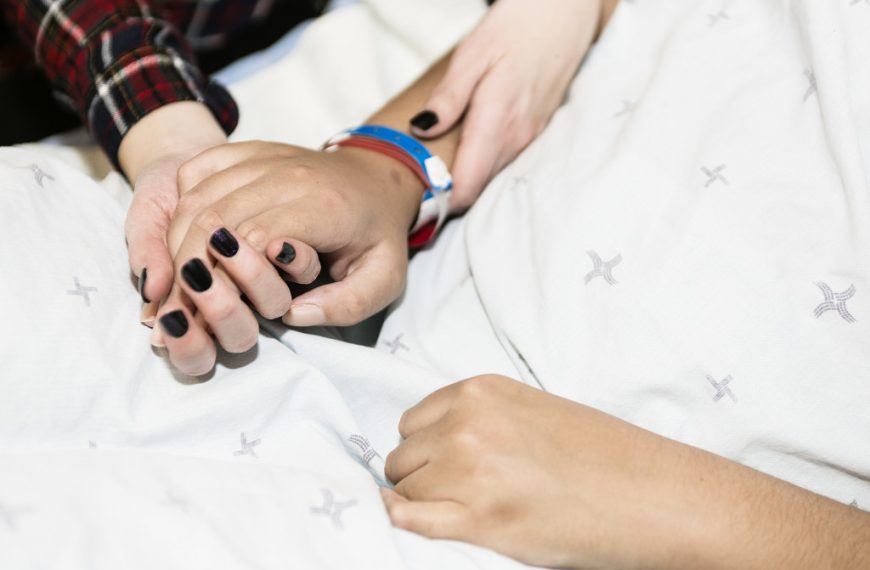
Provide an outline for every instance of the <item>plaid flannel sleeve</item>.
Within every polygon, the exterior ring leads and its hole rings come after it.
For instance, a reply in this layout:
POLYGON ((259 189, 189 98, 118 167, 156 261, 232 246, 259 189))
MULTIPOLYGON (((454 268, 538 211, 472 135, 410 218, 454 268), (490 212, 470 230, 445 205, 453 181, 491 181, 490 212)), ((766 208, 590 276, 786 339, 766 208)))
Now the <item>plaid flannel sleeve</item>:
POLYGON ((207 106, 227 133, 234 129, 238 121, 238 109, 228 92, 223 87, 207 78, 195 65, 192 51, 181 32, 169 22, 146 0, 0 0, 0 7, 22 41, 32 50, 37 63, 58 91, 59 97, 80 114, 83 120, 117 168, 117 154, 122 138, 135 123, 153 110, 172 102, 197 101, 207 106))

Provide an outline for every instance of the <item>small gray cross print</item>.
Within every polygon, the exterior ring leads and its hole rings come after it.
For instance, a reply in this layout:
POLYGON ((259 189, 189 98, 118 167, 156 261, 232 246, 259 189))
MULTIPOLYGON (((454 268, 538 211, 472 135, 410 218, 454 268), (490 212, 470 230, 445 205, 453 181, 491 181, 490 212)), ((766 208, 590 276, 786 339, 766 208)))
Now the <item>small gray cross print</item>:
POLYGON ((98 445, 95 441, 89 440, 88 443, 88 448, 92 450, 98 449, 98 445))
POLYGON ((727 395, 733 402, 737 402, 737 398, 729 386, 733 379, 731 375, 729 375, 718 383, 712 376, 708 375, 706 377, 709 382, 717 392, 713 397, 713 401, 717 402, 727 395))
POLYGON ((50 175, 44 171, 36 164, 32 164, 28 166, 31 171, 37 184, 41 187, 45 187, 43 183, 45 179, 49 180, 54 181, 54 177, 50 175))
POLYGON ((713 27, 717 25, 720 20, 727 21, 731 19, 724 9, 714 14, 708 14, 708 18, 709 22, 708 26, 713 27))
POLYGON ((362 454, 363 461, 368 465, 376 457, 381 458, 380 454, 376 452, 367 438, 358 434, 352 434, 348 439, 349 442, 359 447, 362 454))
POLYGON ((859 508, 859 504, 858 504, 857 500, 853 500, 850 504, 849 502, 849 506, 855 508, 859 508))
POLYGON ((0 521, 11 531, 17 530, 18 520, 21 516, 32 513, 33 509, 26 507, 12 507, 0 504, 0 521))
POLYGON ((630 100, 623 100, 622 103, 623 108, 613 115, 613 118, 617 118, 630 113, 634 111, 635 107, 635 103, 630 100))
POLYGON ((807 101, 812 95, 816 93, 818 88, 817 81, 814 71, 810 69, 803 70, 808 83, 808 86, 803 98, 804 101, 807 101))
POLYGON ((323 497, 323 506, 319 507, 310 507, 311 514, 316 514, 323 515, 331 519, 336 528, 343 528, 341 517, 344 511, 356 505, 356 500, 340 501, 336 501, 333 492, 327 489, 321 489, 323 497))
POLYGON ((234 456, 241 456, 248 455, 254 458, 258 458, 254 449, 254 447, 260 444, 260 439, 258 439, 248 442, 246 435, 243 431, 240 435, 240 442, 241 448, 233 453, 234 456))
POLYGON ((91 306, 90 293, 98 293, 98 288, 88 286, 84 288, 80 283, 78 278, 74 277, 75 290, 66 290, 67 295, 73 295, 82 296, 84 300, 86 308, 91 306))
POLYGON ((585 282, 587 285, 594 279, 601 276, 609 285, 615 285, 619 282, 613 277, 612 273, 613 269, 622 262, 622 258, 621 253, 609 261, 603 262, 602 258, 594 251, 588 249, 587 254, 591 259, 593 263, 593 270, 588 273, 585 277, 585 282))
POLYGON ((846 302, 854 296, 856 292, 854 285, 852 285, 845 291, 839 293, 835 293, 830 286, 822 282, 816 282, 815 285, 820 289, 824 296, 824 301, 815 308, 814 314, 818 319, 825 313, 829 311, 837 311, 840 316, 847 322, 852 323, 856 322, 856 318, 849 312, 846 302))
POLYGON ((727 167, 727 165, 723 164, 712 169, 705 167, 701 168, 702 173, 706 175, 708 178, 704 186, 706 189, 717 182, 721 182, 727 186, 729 183, 722 173, 727 167))
POLYGON ((390 354, 395 355, 400 349, 403 350, 408 351, 410 350, 408 346, 401 342, 401 338, 405 335, 402 333, 397 335, 394 340, 390 341, 383 341, 383 344, 390 348, 390 354))
POLYGON ((189 515, 190 501, 168 489, 165 494, 165 505, 176 508, 189 515))

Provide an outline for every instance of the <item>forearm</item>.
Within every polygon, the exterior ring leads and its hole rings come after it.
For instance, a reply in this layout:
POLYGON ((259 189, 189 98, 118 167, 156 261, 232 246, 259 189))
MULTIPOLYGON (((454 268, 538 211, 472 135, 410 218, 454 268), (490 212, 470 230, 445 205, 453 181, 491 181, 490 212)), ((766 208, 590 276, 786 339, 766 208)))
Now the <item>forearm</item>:
POLYGON ((870 515, 717 456, 687 446, 679 446, 679 451, 667 462, 662 474, 667 483, 660 493, 672 499, 669 510, 659 513, 659 526, 663 532, 660 543, 661 567, 671 570, 684 568, 737 569, 741 570, 783 568, 794 570, 849 569, 870 568, 870 515))

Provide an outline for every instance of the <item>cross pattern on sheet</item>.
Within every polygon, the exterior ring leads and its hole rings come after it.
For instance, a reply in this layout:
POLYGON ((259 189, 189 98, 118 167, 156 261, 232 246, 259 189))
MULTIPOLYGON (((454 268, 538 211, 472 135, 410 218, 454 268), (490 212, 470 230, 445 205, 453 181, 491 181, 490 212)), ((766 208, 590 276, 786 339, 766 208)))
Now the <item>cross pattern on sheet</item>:
POLYGON ((859 508, 859 505, 857 500, 853 500, 853 501, 849 503, 849 506, 855 508, 859 508))
POLYGON ((714 27, 721 21, 726 21, 730 20, 730 17, 726 11, 723 9, 717 13, 713 14, 708 14, 708 18, 709 22, 708 27, 714 27))
POLYGON ((96 287, 84 286, 81 285, 78 277, 74 277, 75 289, 66 291, 67 295, 72 295, 81 296, 84 300, 86 308, 91 306, 90 293, 97 293, 98 289, 96 287))
POLYGON ((252 441, 248 441, 245 432, 240 433, 240 442, 241 448, 233 453, 234 456, 239 456, 248 455, 254 458, 258 458, 254 449, 258 444, 259 446, 261 440, 259 438, 252 441))
POLYGON ((44 188, 44 180, 55 181, 54 177, 42 170, 40 166, 36 164, 31 164, 26 167, 31 171, 34 177, 35 182, 42 188, 44 188))
POLYGON ((390 354, 395 355, 400 349, 402 350, 409 351, 410 349, 408 346, 401 342, 401 338, 405 335, 401 333, 396 336, 394 340, 390 341, 382 341, 384 345, 390 348, 390 354))
POLYGON ((21 516, 33 513, 33 509, 29 507, 14 507, 5 505, 0 502, 0 520, 6 527, 9 531, 16 531, 18 526, 18 520, 21 516))
POLYGON ((822 291, 825 300, 815 308, 814 313, 815 317, 819 318, 828 311, 837 311, 840 316, 848 323, 852 323, 856 322, 856 318, 849 312, 846 302, 856 294, 856 289, 853 283, 847 290, 839 293, 835 293, 830 286, 823 282, 816 282, 815 285, 822 291))
POLYGON ((323 506, 319 507, 310 507, 311 514, 323 515, 329 518, 337 529, 342 529, 343 525, 341 519, 342 514, 348 509, 356 505, 356 500, 336 501, 334 494, 330 489, 320 489, 323 496, 323 506))
POLYGON ((615 285, 619 282, 613 277, 612 272, 614 268, 622 262, 622 258, 621 253, 609 261, 604 262, 597 252, 588 249, 587 254, 591 259, 593 263, 593 270, 586 274, 584 282, 588 285, 594 278, 601 277, 610 285, 615 285))
POLYGON ((705 189, 720 181, 727 186, 729 182, 722 173, 725 169, 729 168, 724 164, 723 164, 711 169, 702 165, 701 171, 709 178, 704 185, 705 189))
POLYGON ((622 103, 623 108, 612 116, 615 118, 617 118, 630 113, 634 111, 636 105, 633 101, 629 100, 623 100, 622 103))
POLYGON ((737 398, 729 386, 729 384, 733 381, 733 377, 730 374, 718 383, 712 376, 708 375, 706 377, 709 382, 717 392, 713 397, 713 401, 717 402, 727 395, 733 402, 737 402, 737 398))
POLYGON ((189 510, 191 505, 190 501, 178 494, 174 493, 171 489, 167 489, 165 493, 165 505, 178 509, 188 516, 190 514, 189 510))
POLYGON ((364 436, 357 434, 352 434, 348 439, 349 442, 360 448, 363 460, 368 466, 375 457, 381 458, 380 454, 373 448, 369 440, 364 436))
POLYGON ((811 69, 807 69, 803 71, 808 83, 808 86, 803 98, 804 101, 807 101, 812 95, 816 93, 818 88, 817 81, 814 71, 811 69))
POLYGON ((88 443, 88 448, 92 450, 98 449, 98 445, 95 441, 91 440, 89 440, 88 443))

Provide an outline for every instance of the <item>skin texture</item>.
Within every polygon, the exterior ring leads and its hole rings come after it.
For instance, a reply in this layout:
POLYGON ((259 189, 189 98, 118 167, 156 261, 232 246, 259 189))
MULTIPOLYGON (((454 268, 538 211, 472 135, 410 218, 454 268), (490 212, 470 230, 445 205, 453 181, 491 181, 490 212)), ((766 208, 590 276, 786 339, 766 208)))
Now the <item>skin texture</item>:
MULTIPOLYGON (((192 375, 207 374, 214 365, 216 349, 208 331, 228 350, 242 351, 256 343, 256 324, 247 306, 238 297, 243 291, 258 311, 268 318, 282 317, 286 323, 297 326, 354 324, 381 310, 403 290, 408 258, 407 233, 419 207, 423 186, 412 171, 396 160, 368 150, 347 148, 325 153, 277 143, 249 142, 216 146, 187 161, 177 172, 177 189, 181 197, 167 232, 167 244, 173 260, 175 282, 157 312, 157 318, 182 310, 191 326, 183 337, 166 336, 158 326, 156 342, 167 347, 171 361, 183 372, 192 375), (327 262, 329 273, 336 283, 319 287, 293 300, 277 291, 278 270, 288 271, 277 259, 285 242, 295 244, 294 278, 309 283, 321 271, 316 249, 327 262), (219 228, 227 228, 262 258, 262 264, 246 272, 232 270, 227 265, 236 261, 217 257, 208 244, 210 236, 219 228), (227 274, 226 282, 216 279, 214 288, 204 292, 194 291, 184 279, 181 268, 194 259, 201 260, 209 272, 227 274), (273 301, 268 307, 256 299, 273 301)), ((368 121, 407 131, 407 119, 424 100, 446 69, 447 57, 368 121)), ((458 127, 428 146, 448 164, 452 163, 460 131, 458 127)), ((247 256, 253 266, 255 256, 247 256)))
MULTIPOLYGON (((367 150, 342 149, 326 160, 301 149, 279 144, 245 143, 207 151, 186 163, 178 172, 178 189, 184 197, 167 235, 174 262, 175 283, 158 312, 158 317, 180 309, 193 319, 189 336, 167 339, 158 331, 156 343, 166 345, 173 363, 187 374, 206 374, 214 360, 215 348, 205 331, 208 327, 226 349, 243 350, 256 340, 255 326, 244 305, 231 296, 239 288, 252 300, 251 292, 274 280, 267 269, 234 273, 229 286, 196 294, 181 277, 179 269, 192 259, 201 259, 209 271, 221 272, 225 259, 216 265, 208 258, 205 244, 211 232, 226 226, 273 262, 284 241, 300 244, 299 272, 315 274, 312 247, 325 256, 331 277, 338 282, 315 290, 293 301, 287 310, 287 297, 275 298, 272 308, 253 304, 263 316, 274 317, 282 306, 284 322, 296 326, 355 324, 377 312, 401 294, 407 262, 406 233, 419 203, 422 184, 397 162, 367 150)), ((410 132, 409 118, 429 103, 441 110, 443 101, 460 101, 451 94, 456 86, 467 94, 466 100, 450 109, 451 118, 439 124, 426 145, 453 169, 457 180, 453 209, 462 209, 474 201, 488 178, 515 157, 529 141, 542 130, 562 100, 568 84, 606 14, 599 0, 554 0, 553 12, 536 27, 527 26, 529 4, 508 0, 498 5, 455 53, 448 54, 414 84, 367 121, 410 132), (540 49, 527 53, 502 40, 504 30, 530 35, 524 45, 540 45, 540 49), (490 45, 485 66, 468 55, 490 45), (529 29, 553 29, 545 41, 529 29), (494 128, 502 116, 509 116, 507 131, 494 128), (535 65, 543 60, 552 65, 535 65)))
POLYGON ((457 47, 446 74, 421 109, 435 113, 440 121, 426 131, 415 127, 412 132, 420 138, 431 139, 439 137, 463 120, 465 125, 453 171, 455 183, 451 206, 458 211, 464 210, 474 202, 489 180, 509 163, 542 132, 563 100, 569 84, 598 31, 603 28, 616 3, 609 1, 603 11, 601 0, 499 0, 490 9, 475 29, 457 47))
POLYGON ((450 538, 482 545, 533 565, 578 568, 747 569, 794 568, 870 568, 870 516, 706 452, 669 440, 586 406, 556 397, 502 376, 480 376, 438 390, 402 416, 399 428, 404 442, 387 457, 386 474, 396 484, 395 491, 384 490, 384 500, 394 525, 434 538, 450 538))

